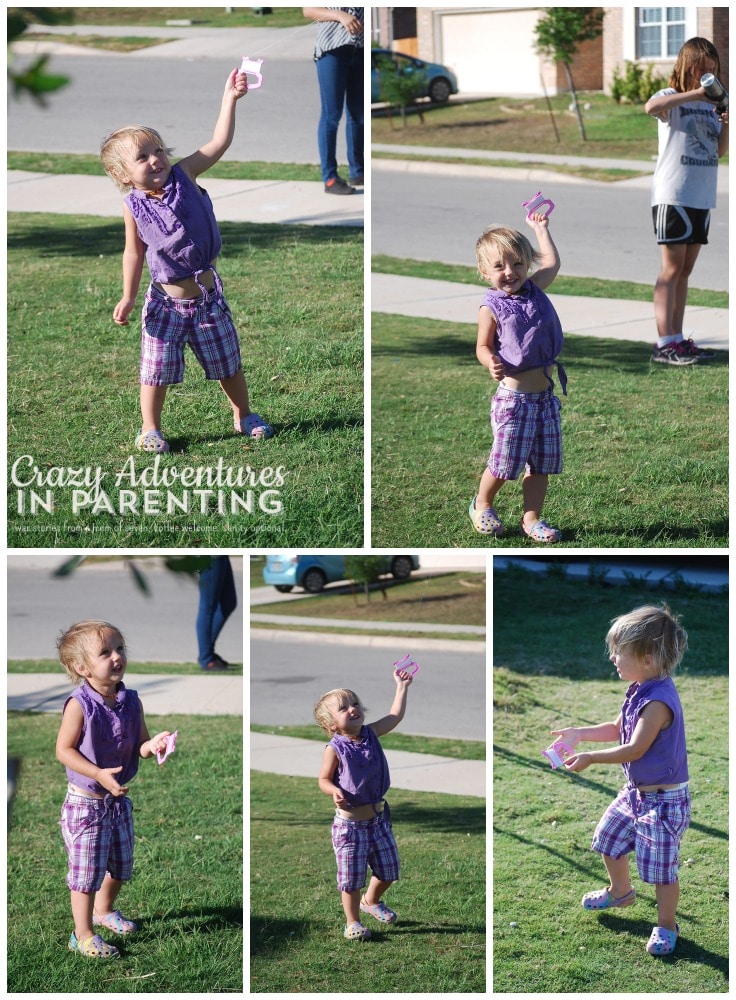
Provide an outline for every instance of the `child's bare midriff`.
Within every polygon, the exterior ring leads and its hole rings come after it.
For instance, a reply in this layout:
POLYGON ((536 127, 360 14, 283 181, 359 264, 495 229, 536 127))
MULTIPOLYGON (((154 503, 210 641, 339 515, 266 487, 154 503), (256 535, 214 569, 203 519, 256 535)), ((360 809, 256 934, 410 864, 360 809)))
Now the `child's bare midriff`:
POLYGON ((338 808, 337 812, 343 818, 355 821, 362 821, 372 819, 383 811, 382 803, 369 804, 358 806, 351 809, 338 808))
MULTIPOLYGON (((193 276, 189 278, 182 278, 175 283, 171 283, 154 282, 154 285, 172 298, 181 299, 187 299, 200 297, 202 292, 200 287, 193 276)), ((199 280, 202 286, 209 291, 214 287, 214 275, 212 270, 205 270, 199 276, 199 280)), ((211 266, 214 267, 215 262, 213 261, 211 266)))
POLYGON ((512 376, 506 375, 499 385, 511 390, 526 393, 536 393, 543 392, 551 387, 551 368, 541 367, 518 373, 512 376))

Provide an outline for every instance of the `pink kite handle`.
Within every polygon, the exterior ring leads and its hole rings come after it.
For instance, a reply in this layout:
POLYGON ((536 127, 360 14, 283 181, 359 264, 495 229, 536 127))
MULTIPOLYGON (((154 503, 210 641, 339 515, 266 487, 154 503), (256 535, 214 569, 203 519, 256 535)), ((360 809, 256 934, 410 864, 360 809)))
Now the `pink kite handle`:
POLYGON ((240 72, 247 74, 253 74, 256 78, 255 84, 248 79, 248 89, 251 90, 259 89, 262 85, 263 81, 261 70, 263 59, 251 59, 247 56, 244 56, 241 63, 240 72))
POLYGON ((407 654, 402 660, 393 662, 394 672, 396 673, 403 671, 409 672, 412 677, 421 669, 419 664, 411 659, 411 654, 407 654), (413 667, 413 670, 409 669, 413 667))
POLYGON ((166 747, 164 751, 157 751, 157 760, 159 765, 163 765, 169 755, 175 751, 178 731, 176 731, 167 737, 166 747))
POLYGON ((553 769, 563 766, 566 758, 574 754, 574 750, 570 747, 564 741, 558 740, 545 750, 541 754, 547 758, 553 769))
POLYGON ((533 214, 539 212, 543 206, 548 206, 547 210, 544 214, 549 217, 555 206, 551 199, 545 198, 539 190, 530 201, 522 202, 522 207, 527 210, 527 218, 533 214))

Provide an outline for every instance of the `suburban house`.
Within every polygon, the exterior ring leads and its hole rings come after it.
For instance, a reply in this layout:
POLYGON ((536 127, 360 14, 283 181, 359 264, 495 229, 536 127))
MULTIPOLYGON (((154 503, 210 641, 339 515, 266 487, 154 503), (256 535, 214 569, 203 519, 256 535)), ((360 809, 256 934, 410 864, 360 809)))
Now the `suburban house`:
MULTIPOLYGON (((545 9, 537 7, 376 7, 372 8, 372 43, 448 66, 457 74, 461 93, 537 96, 560 93, 568 89, 564 69, 545 60, 534 51, 534 27, 545 9)), ((729 7, 617 7, 604 7, 603 32, 599 38, 582 44, 571 68, 577 89, 610 91, 615 68, 623 72, 626 62, 652 63, 657 73, 668 77, 681 44, 697 34, 713 41, 720 54, 722 80, 728 89, 729 7)))

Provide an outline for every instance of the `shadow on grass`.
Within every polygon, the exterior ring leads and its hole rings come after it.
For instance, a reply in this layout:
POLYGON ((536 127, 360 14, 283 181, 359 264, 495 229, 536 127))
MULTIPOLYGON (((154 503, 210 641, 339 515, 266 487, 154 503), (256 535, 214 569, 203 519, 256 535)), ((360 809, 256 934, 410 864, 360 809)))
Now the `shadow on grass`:
MULTIPOLYGON (((704 947, 703 943, 693 940, 681 932, 674 954, 653 957, 658 960, 672 965, 684 962, 700 965, 708 965, 723 975, 724 979, 728 980, 728 957, 716 953, 704 947)), ((626 918, 610 913, 601 912, 598 916, 599 923, 611 931, 620 933, 624 932, 639 939, 649 939, 653 925, 651 921, 646 920, 626 918)))
MULTIPOLYGON (((97 258, 101 255, 115 255, 123 253, 122 199, 120 221, 101 222, 93 217, 88 220, 76 217, 74 226, 69 227, 61 216, 57 226, 49 225, 49 216, 44 213, 26 213, 12 218, 7 240, 7 250, 33 250, 41 258, 64 256, 97 258)), ((227 257, 251 253, 256 246, 260 252, 288 245, 291 250, 296 242, 307 246, 355 242, 357 230, 353 228, 249 223, 219 223, 227 257)))
POLYGON ((310 932, 310 923, 302 919, 295 919, 262 917, 257 915, 251 917, 250 953, 252 957, 274 955, 281 952, 286 948, 292 947, 295 942, 304 937, 310 932))
POLYGON ((414 823, 423 833, 430 832, 441 833, 486 834, 486 810, 484 800, 479 800, 478 806, 456 805, 449 809, 436 809, 422 806, 410 800, 401 800, 396 803, 393 816, 398 828, 414 823))

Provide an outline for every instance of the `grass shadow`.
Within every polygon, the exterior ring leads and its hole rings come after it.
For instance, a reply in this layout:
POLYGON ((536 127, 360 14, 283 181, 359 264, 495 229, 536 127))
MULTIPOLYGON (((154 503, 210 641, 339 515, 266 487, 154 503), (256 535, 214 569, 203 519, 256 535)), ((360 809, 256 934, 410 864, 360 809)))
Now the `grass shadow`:
MULTIPOLYGON (((699 965, 707 965, 723 975, 724 979, 728 980, 728 958, 712 951, 687 936, 681 931, 674 954, 653 957, 669 965, 687 962, 699 965)), ((633 919, 612 913, 603 912, 598 914, 598 920, 606 928, 615 932, 625 932, 634 937, 648 939, 653 926, 652 920, 633 919)))
POLYGON ((397 802, 395 813, 397 820, 401 825, 408 824, 416 825, 422 832, 449 833, 463 833, 483 835, 486 829, 486 811, 485 802, 476 806, 459 805, 450 809, 440 810, 422 806, 414 801, 403 799, 397 802))
POLYGON ((250 930, 250 956, 265 956, 279 954, 307 935, 310 931, 310 922, 303 919, 272 918, 255 915, 251 917, 250 930))

